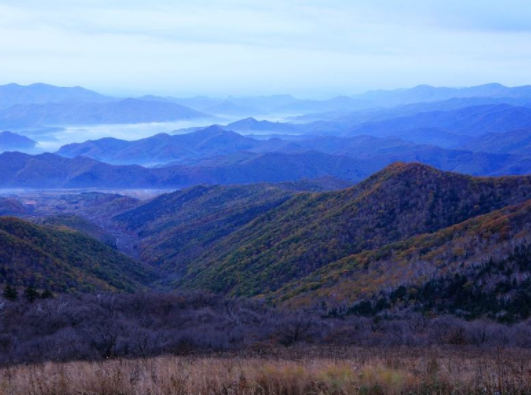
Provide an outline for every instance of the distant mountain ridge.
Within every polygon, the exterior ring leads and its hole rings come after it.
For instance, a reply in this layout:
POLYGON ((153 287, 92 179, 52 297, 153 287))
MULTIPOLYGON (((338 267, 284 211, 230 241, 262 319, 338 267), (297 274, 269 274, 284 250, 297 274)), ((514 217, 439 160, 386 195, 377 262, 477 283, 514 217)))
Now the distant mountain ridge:
POLYGON ((0 132, 0 152, 7 151, 24 151, 31 150, 37 146, 37 142, 25 136, 18 134, 12 133, 8 131, 0 132))
POLYGON ((162 122, 202 118, 208 118, 209 116, 176 104, 145 101, 134 99, 126 99, 107 102, 89 102, 71 101, 59 103, 16 105, 6 109, 0 110, 0 127, 17 129, 35 127, 66 125, 124 124, 131 123, 162 122))
POLYGON ((503 154, 518 154, 527 156, 531 156, 531 128, 520 130, 520 129, 502 133, 489 133, 471 140, 462 147, 467 150, 503 154))
POLYGON ((175 135, 160 134, 144 139, 133 141, 129 141, 113 139, 104 139, 82 143, 76 143, 64 146, 57 152, 59 155, 72 158, 80 155, 115 164, 158 164, 172 162, 176 163, 188 160, 204 158, 210 156, 220 156, 253 149, 261 144, 254 140, 216 126, 212 126, 192 133, 175 135))
POLYGON ((468 136, 477 136, 489 133, 498 133, 531 127, 531 108, 513 106, 505 104, 497 104, 493 105, 475 106, 449 111, 436 111, 416 114, 405 117, 400 117, 378 122, 366 123, 356 126, 346 134, 369 134, 375 136, 400 136, 400 132, 422 128, 437 128, 447 132, 468 136))
POLYGON ((274 153, 256 154, 236 162, 230 162, 215 166, 174 166, 162 168, 146 168, 134 165, 126 166, 109 165, 86 157, 66 158, 52 154, 42 154, 33 156, 19 153, 8 153, 0 154, 0 171, 4 175, 0 181, 0 187, 51 188, 124 188, 128 189, 143 188, 180 188, 204 183, 209 184, 247 184, 261 182, 287 182, 331 176, 353 182, 359 181, 372 172, 373 168, 365 162, 342 156, 336 156, 312 152, 294 154, 274 153))
POLYGON ((115 99, 81 87, 59 87, 41 83, 37 83, 25 86, 12 83, 0 86, 0 108, 6 108, 16 105, 39 104, 56 103, 73 101, 86 102, 107 102, 115 100, 115 99))
MULTIPOLYGON (((85 156, 111 164, 135 164, 164 167, 187 166, 190 174, 198 176, 197 183, 212 181, 204 177, 206 171, 216 175, 212 178, 226 184, 228 175, 221 176, 225 172, 233 172, 232 181, 238 183, 245 179, 241 173, 237 175, 237 171, 246 171, 246 177, 254 182, 273 181, 274 175, 266 171, 271 164, 265 164, 277 155, 291 162, 294 154, 301 158, 314 157, 306 170, 302 168, 303 163, 293 163, 293 169, 288 174, 297 169, 301 174, 307 171, 305 177, 314 178, 328 175, 349 180, 359 180, 391 163, 398 161, 418 161, 441 169, 476 175, 495 175, 522 174, 531 171, 531 165, 524 155, 487 153, 455 149, 444 149, 431 144, 416 144, 396 138, 380 138, 369 136, 337 137, 331 136, 311 137, 295 140, 285 140, 277 138, 256 139, 225 130, 229 127, 211 126, 191 133, 174 135, 160 134, 149 138, 133 141, 105 139, 64 146, 58 151, 59 155, 71 158, 85 156), (334 159, 338 164, 342 160, 350 169, 358 165, 358 176, 353 178, 350 172, 341 172, 337 167, 330 167, 319 170, 320 161, 331 166, 332 160, 329 156, 342 156, 350 159, 334 159)), ((431 141, 440 139, 451 145, 457 141, 468 141, 469 136, 459 140, 457 135, 441 133, 432 129, 416 129, 408 133, 417 133, 416 139, 431 141)), ((258 121, 244 120, 243 125, 256 125, 258 121)), ((270 127, 269 123, 258 123, 259 127, 270 127)), ((279 174, 278 181, 287 181, 295 179, 283 179, 279 174)), ((279 164, 274 164, 272 168, 279 169, 279 164)))

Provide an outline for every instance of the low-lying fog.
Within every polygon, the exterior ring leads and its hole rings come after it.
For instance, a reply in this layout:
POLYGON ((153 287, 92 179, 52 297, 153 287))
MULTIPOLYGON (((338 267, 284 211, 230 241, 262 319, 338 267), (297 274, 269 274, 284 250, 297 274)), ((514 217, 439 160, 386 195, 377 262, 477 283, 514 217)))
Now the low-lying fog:
POLYGON ((83 193, 96 193, 117 194, 132 197, 141 200, 148 200, 165 193, 170 193, 176 191, 176 188, 164 189, 120 189, 88 188, 53 189, 41 188, 43 189, 27 188, 0 188, 0 197, 15 197, 23 199, 30 199, 48 197, 55 197, 67 195, 77 195, 83 193))
MULTIPOLYGON (((157 123, 97 125, 83 126, 73 126, 61 128, 53 128, 45 129, 40 131, 26 132, 24 134, 38 142, 41 150, 51 152, 55 151, 65 144, 76 143, 110 137, 127 140, 136 140, 152 136, 159 133, 166 133, 173 134, 176 130, 197 127, 207 126, 212 124, 212 120, 200 120, 157 123)), ((234 120, 228 120, 229 123, 234 120)))
MULTIPOLYGON (((197 119, 186 121, 132 124, 108 124, 81 126, 52 127, 29 131, 16 131, 31 138, 39 143, 39 148, 30 153, 49 152, 56 152, 61 146, 72 143, 80 143, 89 140, 95 140, 108 137, 126 140, 136 140, 149 137, 161 133, 175 134, 184 133, 189 133, 188 128, 201 127, 205 127, 214 124, 225 125, 242 119, 241 115, 240 117, 225 117, 213 120, 211 119, 197 119)), ((286 122, 286 117, 278 116, 270 116, 266 117, 256 117, 260 120, 267 120, 273 122, 286 122)))

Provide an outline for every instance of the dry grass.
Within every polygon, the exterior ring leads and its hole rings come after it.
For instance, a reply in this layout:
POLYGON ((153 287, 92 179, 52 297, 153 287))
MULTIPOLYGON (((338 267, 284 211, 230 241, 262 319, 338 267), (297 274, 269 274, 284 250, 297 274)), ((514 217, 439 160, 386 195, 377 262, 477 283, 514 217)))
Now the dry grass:
POLYGON ((169 356, 147 359, 94 362, 49 363, 38 365, 8 367, 0 370, 0 395, 153 395, 250 394, 279 395, 330 394, 531 394, 531 354, 521 350, 488 352, 453 350, 386 350, 351 349, 319 352, 302 350, 265 357, 243 356, 189 357, 175 357, 169 356))

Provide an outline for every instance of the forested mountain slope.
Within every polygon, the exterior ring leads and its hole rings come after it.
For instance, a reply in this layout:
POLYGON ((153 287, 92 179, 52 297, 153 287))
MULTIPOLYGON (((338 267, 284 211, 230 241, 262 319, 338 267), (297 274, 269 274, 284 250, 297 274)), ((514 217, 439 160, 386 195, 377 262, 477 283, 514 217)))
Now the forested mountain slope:
MULTIPOLYGON (((433 233, 427 233, 381 247, 348 256, 323 267, 301 280, 288 284, 274 295, 280 301, 288 301, 292 304, 305 303, 316 303, 320 301, 335 301, 344 305, 362 300, 369 300, 380 292, 391 293, 402 286, 418 290, 431 281, 433 286, 437 281, 448 282, 455 276, 465 276, 478 279, 478 283, 468 283, 467 288, 474 286, 482 288, 485 295, 490 294, 496 295, 497 283, 509 281, 509 286, 516 292, 521 284, 525 284, 531 269, 531 265, 521 265, 520 269, 507 264, 504 276, 484 275, 490 272, 494 261, 500 262, 510 260, 514 254, 529 254, 527 247, 531 241, 531 199, 523 203, 502 208, 433 233)), ((422 295, 417 299, 414 295, 408 298, 413 302, 420 300, 422 295)), ((433 302, 438 301, 439 295, 433 295, 433 302)), ((505 298, 513 296, 506 288, 508 294, 505 298)), ((501 267, 497 270, 505 271, 501 267)))
POLYGON ((15 218, 0 217, 0 282, 19 287, 29 285, 58 292, 81 292, 101 290, 116 291, 128 291, 139 290, 157 278, 156 271, 129 258, 107 245, 73 230, 51 228, 40 226, 15 218))
POLYGON ((259 184, 247 186, 199 186, 161 196, 132 210, 117 216, 116 220, 139 235, 142 240, 139 247, 143 261, 163 268, 179 275, 184 274, 189 264, 194 262, 214 244, 229 234, 241 228, 262 214, 283 203, 294 194, 279 187, 259 184))
POLYGON ((477 178, 439 171, 425 165, 397 163, 376 174, 353 188, 337 192, 298 195, 254 220, 246 226, 218 242, 193 264, 177 285, 187 288, 205 288, 230 294, 250 296, 269 293, 278 289, 286 283, 308 275, 323 266, 357 253, 378 248, 424 233, 431 233, 503 207, 525 201, 531 196, 531 177, 477 178))

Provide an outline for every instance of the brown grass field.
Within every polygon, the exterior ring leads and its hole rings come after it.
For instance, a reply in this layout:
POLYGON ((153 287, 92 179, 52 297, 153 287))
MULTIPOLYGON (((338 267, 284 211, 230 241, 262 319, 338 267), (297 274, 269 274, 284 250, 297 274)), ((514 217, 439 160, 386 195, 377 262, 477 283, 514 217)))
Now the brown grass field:
POLYGON ((165 356, 156 358, 131 360, 119 359, 97 362, 51 363, 5 367, 0 370, 0 395, 155 395, 250 394, 279 395, 324 394, 531 394, 531 352, 519 350, 482 351, 475 349, 324 349, 301 348, 296 350, 268 350, 267 355, 258 356, 256 350, 247 354, 206 356, 165 356))

